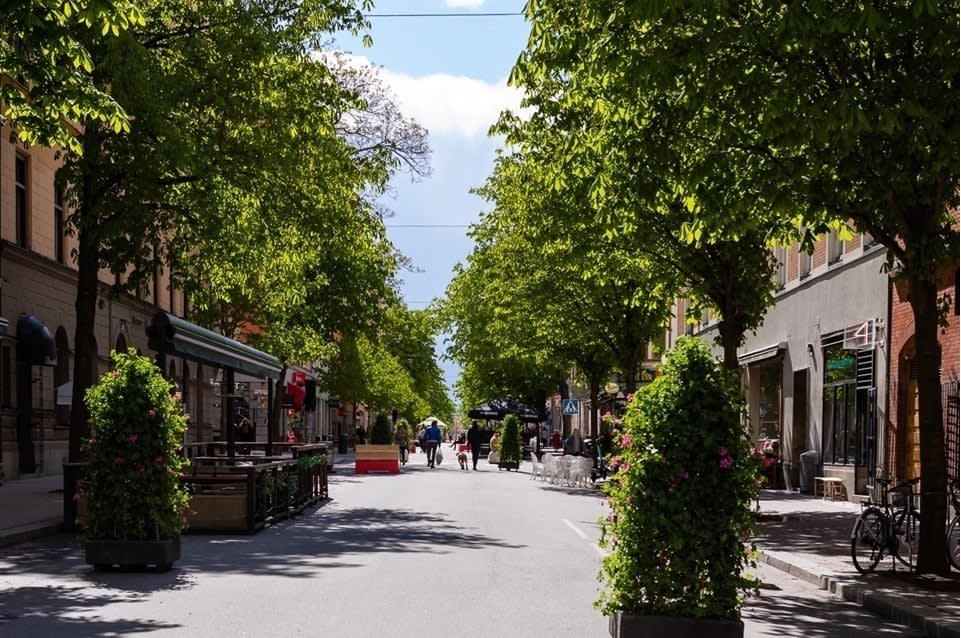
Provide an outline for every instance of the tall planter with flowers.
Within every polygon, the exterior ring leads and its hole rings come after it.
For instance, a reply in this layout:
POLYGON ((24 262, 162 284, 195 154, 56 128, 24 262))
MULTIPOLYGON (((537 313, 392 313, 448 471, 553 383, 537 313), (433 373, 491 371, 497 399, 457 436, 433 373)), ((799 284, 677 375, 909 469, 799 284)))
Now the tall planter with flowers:
POLYGON ((164 572, 180 557, 180 534, 185 525, 185 514, 189 498, 178 477, 186 462, 179 453, 186 422, 179 396, 150 359, 139 355, 132 349, 126 353, 111 353, 113 367, 85 395, 93 435, 84 447, 89 463, 77 497, 86 496, 86 516, 81 520, 87 562, 98 568, 154 566, 164 572))
POLYGON ((757 493, 757 464, 751 456, 749 439, 740 419, 742 403, 735 381, 714 359, 705 343, 695 338, 682 338, 669 354, 660 377, 636 394, 625 417, 619 451, 620 471, 616 479, 605 487, 611 510, 602 524, 602 543, 612 551, 603 561, 601 576, 605 588, 596 604, 610 619, 610 632, 613 637, 644 636, 743 636, 740 609, 745 593, 756 589, 756 580, 742 571, 753 563, 753 548, 746 548, 743 540, 753 533, 755 524, 751 504, 757 493))

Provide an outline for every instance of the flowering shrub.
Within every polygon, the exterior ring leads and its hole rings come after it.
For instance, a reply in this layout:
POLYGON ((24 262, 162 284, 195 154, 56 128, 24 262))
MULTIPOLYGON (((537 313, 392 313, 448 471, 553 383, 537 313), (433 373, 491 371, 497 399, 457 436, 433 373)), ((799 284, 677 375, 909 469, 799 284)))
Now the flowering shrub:
POLYGON ((605 487, 610 511, 602 523, 602 544, 612 550, 604 559, 600 580, 605 584, 597 605, 605 614, 662 615, 725 619, 737 619, 744 592, 756 589, 755 580, 741 571, 753 563, 753 548, 746 549, 743 540, 755 530, 751 501, 756 497, 758 465, 751 456, 748 436, 740 421, 741 401, 736 382, 719 366, 702 340, 684 337, 669 354, 660 377, 638 392, 629 406, 619 438, 618 477, 605 487))
POLYGON ((132 349, 126 353, 111 353, 113 369, 102 376, 97 384, 87 390, 85 397, 93 435, 84 448, 90 463, 76 498, 86 493, 89 512, 82 523, 88 539, 161 540, 176 537, 184 527, 188 496, 178 477, 186 461, 178 454, 186 424, 179 394, 171 394, 172 386, 150 359, 139 355, 132 349))

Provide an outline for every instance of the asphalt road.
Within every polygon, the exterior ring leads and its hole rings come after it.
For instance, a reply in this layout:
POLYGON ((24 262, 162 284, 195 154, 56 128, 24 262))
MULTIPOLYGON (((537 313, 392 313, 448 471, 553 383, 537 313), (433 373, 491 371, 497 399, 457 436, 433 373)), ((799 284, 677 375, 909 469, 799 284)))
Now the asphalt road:
MULTIPOLYGON (((591 638, 607 636, 607 621, 591 605, 597 597, 599 558, 597 519, 605 513, 600 491, 550 486, 521 473, 500 471, 482 461, 480 472, 459 471, 452 452, 446 447, 444 463, 432 471, 424 466, 424 456, 416 454, 400 476, 337 474, 331 481, 332 502, 249 537, 187 535, 183 540, 183 558, 167 574, 92 572, 72 537, 62 536, 0 550, 0 635, 4 638, 147 634, 159 636, 329 636, 337 638, 367 638, 377 636, 429 638, 506 636, 591 638)), ((745 636, 908 636, 913 635, 829 594, 766 566, 756 572, 767 582, 760 598, 749 600, 744 610, 745 636)))

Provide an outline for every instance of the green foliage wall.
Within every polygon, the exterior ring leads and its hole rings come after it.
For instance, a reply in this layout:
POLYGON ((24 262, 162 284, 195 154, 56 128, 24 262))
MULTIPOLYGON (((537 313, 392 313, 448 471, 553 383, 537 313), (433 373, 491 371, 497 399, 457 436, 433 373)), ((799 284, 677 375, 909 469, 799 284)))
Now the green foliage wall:
POLYGON ((636 394, 625 417, 617 479, 606 486, 611 511, 602 523, 602 543, 613 551, 603 559, 601 579, 606 585, 597 604, 604 612, 734 619, 738 617, 743 593, 753 588, 755 582, 741 571, 753 562, 743 541, 755 530, 751 502, 757 494, 758 465, 751 455, 748 436, 740 421, 742 402, 735 380, 714 359, 705 343, 695 338, 681 338, 669 355, 660 377, 636 394))

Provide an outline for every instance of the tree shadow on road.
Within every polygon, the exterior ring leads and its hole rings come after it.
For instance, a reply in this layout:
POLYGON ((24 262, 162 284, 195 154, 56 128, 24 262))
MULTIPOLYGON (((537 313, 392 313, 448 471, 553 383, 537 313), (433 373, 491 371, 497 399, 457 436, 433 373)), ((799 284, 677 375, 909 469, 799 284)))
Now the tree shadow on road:
POLYGON ((83 585, 72 587, 22 587, 0 592, 0 634, 6 638, 15 638, 22 636, 113 636, 142 633, 164 629, 177 629, 180 624, 163 621, 140 619, 107 619, 90 614, 104 606, 116 603, 135 602, 143 596, 92 590, 83 585))

